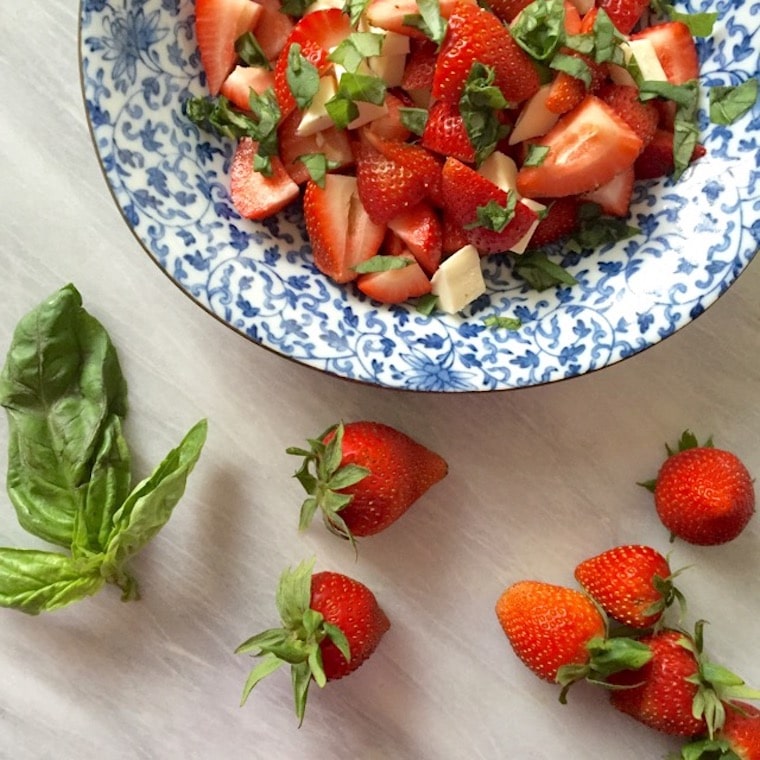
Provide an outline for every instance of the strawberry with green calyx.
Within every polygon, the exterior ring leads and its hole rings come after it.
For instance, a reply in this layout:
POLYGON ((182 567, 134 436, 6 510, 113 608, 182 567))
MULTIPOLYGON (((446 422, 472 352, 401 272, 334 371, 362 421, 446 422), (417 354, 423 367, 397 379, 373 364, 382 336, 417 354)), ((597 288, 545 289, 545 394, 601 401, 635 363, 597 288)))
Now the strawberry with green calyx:
POLYGON ((725 705, 726 715, 724 724, 714 739, 705 738, 696 740, 683 746, 679 755, 680 760, 760 760, 760 709, 747 703, 738 702, 725 705))
POLYGON ((282 627, 269 629, 251 637, 236 648, 236 653, 248 653, 262 659, 250 673, 244 687, 241 704, 245 703, 253 688, 265 677, 287 663, 291 668, 296 713, 300 724, 303 720, 308 692, 312 680, 322 687, 329 681, 336 680, 350 674, 369 658, 390 626, 390 622, 371 591, 361 583, 347 576, 332 572, 313 573, 314 560, 308 560, 282 573, 275 601, 282 620, 282 627))
POLYGON ((581 679, 601 684, 609 675, 618 671, 639 668, 647 662, 650 656, 648 648, 629 638, 608 638, 605 616, 589 596, 576 590, 539 581, 523 580, 512 585, 503 592, 496 604, 496 615, 517 657, 541 679, 561 685, 560 701, 564 703, 569 686, 581 679))
POLYGON ((672 572, 667 558, 655 549, 644 545, 623 545, 615 547, 583 561, 575 568, 575 577, 583 588, 605 611, 613 619, 634 629, 647 629, 661 624, 664 611, 676 601, 680 605, 682 615, 685 609, 685 598, 673 582, 675 578, 682 570, 672 572))
POLYGON ((714 447, 711 439, 701 446, 694 435, 688 430, 683 433, 676 450, 666 446, 668 455, 655 480, 639 483, 653 492, 658 516, 673 538, 677 537, 696 545, 717 545, 733 540, 744 530, 755 510, 755 497, 753 481, 744 464, 732 453, 714 447))
POLYGON ((651 659, 641 669, 617 672, 606 680, 612 688, 610 700, 613 707, 655 730, 678 736, 706 735, 713 739, 724 724, 726 716, 725 702, 736 699, 759 699, 760 692, 747 686, 741 678, 720 665, 707 661, 703 656, 703 621, 698 621, 693 636, 676 629, 665 629, 640 640, 652 653, 651 659))
POLYGON ((443 458, 398 430, 378 422, 358 421, 331 427, 317 439, 309 440, 310 449, 288 448, 287 453, 304 458, 303 464, 295 475, 308 495, 301 508, 300 529, 307 528, 317 510, 321 510, 326 525, 330 531, 354 543, 354 538, 376 534, 393 523, 432 486, 447 475, 447 464, 443 458))

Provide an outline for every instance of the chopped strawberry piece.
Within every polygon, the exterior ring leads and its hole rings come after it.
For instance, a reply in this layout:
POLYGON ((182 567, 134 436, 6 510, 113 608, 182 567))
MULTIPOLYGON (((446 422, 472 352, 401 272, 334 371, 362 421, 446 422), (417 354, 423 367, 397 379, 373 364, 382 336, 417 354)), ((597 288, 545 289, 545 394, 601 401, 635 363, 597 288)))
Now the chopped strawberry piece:
POLYGON ((679 21, 671 21, 649 27, 632 35, 630 39, 648 39, 654 47, 657 56, 669 81, 673 84, 683 84, 699 77, 699 57, 695 42, 687 25, 679 21))
POLYGON ((256 39, 266 58, 271 61, 275 60, 282 50, 295 24, 289 16, 282 12, 280 0, 257 0, 263 9, 255 30, 256 39))
POLYGON ((540 82, 537 71, 531 59, 517 44, 506 27, 490 12, 475 5, 459 0, 449 20, 446 34, 437 59, 432 91, 434 98, 458 103, 473 64, 477 62, 492 67, 495 72, 495 82, 509 103, 521 103, 539 90, 540 82))
POLYGON ((366 129, 383 139, 403 142, 409 138, 412 134, 406 126, 401 122, 400 108, 411 106, 411 102, 403 92, 399 90, 386 92, 385 103, 388 112, 380 117, 371 121, 366 125, 366 129))
POLYGON ((235 49, 235 41, 245 33, 254 29, 262 11, 262 6, 250 0, 196 0, 195 9, 195 30, 201 61, 206 77, 207 86, 211 95, 217 95, 223 82, 233 69, 238 59, 235 49))
POLYGON ((383 255, 400 255, 407 250, 407 247, 403 240, 394 233, 389 226, 380 249, 383 255))
POLYGON ((582 33, 582 20, 581 15, 576 6, 569 0, 564 0, 565 21, 564 21, 565 31, 567 35, 577 35, 582 33))
POLYGON ((458 105, 443 101, 437 101, 430 107, 421 142, 422 146, 444 156, 452 156, 466 163, 473 163, 476 159, 476 153, 467 133, 458 105))
POLYGON ((426 273, 431 276, 437 269, 442 257, 442 232, 441 223, 435 211, 429 203, 423 201, 415 206, 400 213, 388 222, 388 227, 403 242, 426 273))
POLYGON ((401 255, 411 263, 402 268, 360 275, 356 285, 364 294, 377 301, 388 304, 400 304, 411 298, 421 296, 430 292, 432 287, 430 281, 420 266, 409 253, 401 255))
POLYGON ((644 12, 649 6, 649 0, 597 0, 597 7, 604 9, 617 29, 624 35, 630 34, 636 24, 642 16, 644 12))
MULTIPOLYGON (((297 105, 287 80, 288 62, 287 52, 283 52, 277 59, 274 70, 274 76, 275 82, 274 89, 278 104, 283 117, 291 113, 297 105)), ((299 43, 301 47, 300 53, 307 61, 316 67, 321 76, 332 66, 328 59, 329 52, 313 41, 306 40, 299 43)), ((292 43, 290 40, 286 45, 287 51, 292 43)))
POLYGON ((642 102, 638 96, 638 89, 633 86, 611 84, 604 87, 599 95, 629 126, 640 138, 644 146, 650 143, 656 131, 659 118, 658 110, 652 101, 642 102))
POLYGON ((589 95, 580 106, 562 116, 555 126, 544 136, 536 140, 535 144, 549 148, 541 164, 536 166, 523 166, 518 172, 517 187, 522 196, 531 198, 576 195, 596 189, 632 165, 642 149, 642 141, 611 107, 594 95, 589 95))
POLYGON ((489 5, 494 14, 500 19, 506 23, 510 23, 517 17, 520 12, 532 2, 532 0, 491 0, 489 5))
MULTIPOLYGON (((672 132, 658 128, 652 140, 644 149, 635 162, 634 169, 636 179, 650 179, 668 176, 674 171, 673 141, 674 137, 672 132)), ((692 162, 705 155, 706 151, 702 145, 696 145, 691 157, 692 162)))
POLYGON ((617 175, 611 180, 593 191, 582 196, 584 200, 591 201, 598 204, 603 212, 608 215, 622 217, 626 217, 629 213, 635 177, 633 166, 617 175))
POLYGON ((500 232, 483 226, 472 226, 477 220, 477 211, 479 207, 485 207, 492 201, 505 208, 508 201, 508 193, 470 167, 453 158, 448 158, 444 164, 442 175, 442 198, 445 212, 450 215, 453 221, 462 227, 468 242, 475 246, 483 254, 507 251, 522 239, 537 219, 537 213, 521 201, 517 201, 512 218, 500 232))
POLYGON ((258 144, 249 138, 242 138, 238 144, 232 162, 230 173, 230 192, 233 205, 243 217, 259 220, 275 214, 298 197, 299 193, 298 185, 290 178, 281 161, 277 156, 271 157, 272 173, 269 177, 254 169, 254 157, 258 148, 258 144))
POLYGON ((580 104, 587 95, 587 88, 583 81, 563 71, 559 71, 552 82, 545 103, 546 110, 556 114, 566 113, 580 104))
POLYGON ((237 65, 224 81, 220 89, 220 93, 241 110, 250 111, 249 103, 250 91, 252 90, 257 94, 261 94, 274 85, 274 76, 272 71, 258 66, 247 66, 237 65))
POLYGON ((336 282, 342 283, 354 280, 357 276, 354 267, 361 262, 375 255, 382 244, 386 231, 384 226, 374 224, 369 218, 358 197, 356 179, 345 175, 331 174, 326 177, 324 189, 311 180, 306 183, 303 200, 304 220, 309 237, 316 267, 336 282))
POLYGON ((406 90, 431 90, 437 55, 437 45, 431 40, 425 39, 411 39, 410 48, 401 85, 406 90))
POLYGON ((468 238, 463 226, 455 220, 451 214, 446 213, 444 208, 442 216, 442 252, 444 257, 453 254, 469 243, 468 238))
POLYGON ((538 248, 566 237, 576 230, 578 223, 578 211, 580 204, 576 196, 568 196, 546 201, 547 209, 545 215, 539 222, 530 240, 528 249, 538 248))

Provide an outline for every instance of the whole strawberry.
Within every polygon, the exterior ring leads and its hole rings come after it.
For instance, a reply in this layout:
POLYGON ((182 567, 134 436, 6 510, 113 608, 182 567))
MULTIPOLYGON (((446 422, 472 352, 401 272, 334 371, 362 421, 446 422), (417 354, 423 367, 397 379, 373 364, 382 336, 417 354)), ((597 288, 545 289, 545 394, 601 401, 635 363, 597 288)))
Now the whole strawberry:
POLYGON ((636 668, 646 662, 650 655, 648 649, 629 639, 606 639, 606 619, 593 601, 586 595, 574 589, 538 581, 524 580, 511 585, 503 592, 496 604, 496 615, 517 657, 540 678, 547 681, 559 683, 565 687, 559 697, 563 702, 568 686, 583 678, 598 680, 622 668, 636 668))
POLYGON ((313 680, 322 688, 327 682, 339 679, 353 672, 369 658, 390 626, 390 622, 371 591, 363 584, 345 575, 325 571, 312 574, 314 561, 304 561, 294 570, 287 570, 282 574, 277 592, 277 606, 282 619, 282 627, 266 630, 248 639, 236 649, 236 653, 248 653, 261 658, 261 662, 251 672, 244 687, 241 704, 245 702, 253 688, 265 677, 286 663, 290 665, 294 692, 295 707, 299 722, 303 720, 309 687, 313 680))
POLYGON ((700 446, 691 432, 685 431, 676 451, 668 450, 669 455, 663 464, 655 481, 644 484, 654 492, 655 504, 660 519, 673 536, 697 545, 713 545, 725 543, 734 539, 743 531, 755 511, 755 496, 752 478, 744 465, 733 453, 712 447, 712 441, 700 446))
POLYGON ((747 687, 740 678, 723 667, 707 661, 702 656, 702 622, 699 622, 694 637, 676 629, 666 629, 639 640, 651 650, 651 658, 642 668, 618 672, 607 679, 607 683, 614 687, 610 694, 611 704, 617 709, 653 729, 676 736, 695 736, 706 733, 711 738, 722 728, 725 718, 724 701, 738 697, 756 698, 760 693, 747 687))
POLYGON ((681 760, 760 760, 760 709, 747 703, 738 702, 725 705, 725 723, 714 739, 699 739, 684 746, 681 750, 681 760))
POLYGON ((615 547, 583 561, 575 568, 575 577, 584 589, 605 611, 613 619, 631 628, 646 629, 659 624, 665 609, 677 600, 683 605, 683 596, 672 582, 673 577, 668 560, 654 548, 643 545, 623 545, 615 547))
POLYGON ((432 486, 447 475, 447 464, 443 458, 398 430, 378 422, 360 421, 333 426, 317 439, 309 441, 312 449, 288 448, 287 452, 304 458, 303 466, 294 474, 309 495, 301 507, 300 526, 303 530, 308 526, 317 510, 321 510, 326 525, 332 532, 353 542, 354 538, 376 534, 393 523, 432 486))

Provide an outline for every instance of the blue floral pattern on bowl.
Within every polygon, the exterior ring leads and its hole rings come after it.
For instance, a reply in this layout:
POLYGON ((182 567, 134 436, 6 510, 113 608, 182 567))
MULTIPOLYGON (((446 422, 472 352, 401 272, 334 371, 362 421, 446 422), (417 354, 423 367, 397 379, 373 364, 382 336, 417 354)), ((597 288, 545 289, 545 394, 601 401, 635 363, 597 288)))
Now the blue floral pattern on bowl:
MULTIPOLYGON (((205 93, 193 28, 194 0, 82 0, 80 42, 82 88, 94 143, 112 195, 138 240, 165 273, 198 304, 250 340, 298 362, 341 377, 385 387, 419 391, 460 392, 512 389, 574 377, 615 363, 659 342, 698 316, 730 286, 755 255, 760 239, 760 104, 730 127, 711 125, 702 108, 702 141, 709 152, 676 183, 666 180, 637 184, 631 222, 642 230, 636 237, 581 255, 556 253, 579 284, 537 293, 512 275, 508 257, 490 257, 483 268, 489 291, 460 314, 423 316, 412 306, 384 306, 367 299, 352 286, 338 286, 314 269, 298 203, 261 224, 241 218, 230 204, 227 180, 234 144, 202 133, 182 115, 183 100, 205 93), (496 315, 520 318, 520 330, 488 327, 484 319, 496 315)), ((711 5, 692 0, 685 11, 718 10, 721 16, 712 39, 699 41, 704 86, 739 83, 758 74, 760 1, 722 0, 711 5)))

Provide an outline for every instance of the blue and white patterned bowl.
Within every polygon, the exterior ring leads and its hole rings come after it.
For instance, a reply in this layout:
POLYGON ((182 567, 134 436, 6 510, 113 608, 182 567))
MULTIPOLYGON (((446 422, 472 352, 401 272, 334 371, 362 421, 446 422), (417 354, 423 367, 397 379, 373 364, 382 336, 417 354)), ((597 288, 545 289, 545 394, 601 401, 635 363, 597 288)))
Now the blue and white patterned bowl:
MULTIPOLYGON (((582 255, 567 255, 563 262, 579 284, 537 293, 512 276, 509 263, 492 257, 486 264, 487 293, 461 315, 424 317, 411 308, 376 305, 353 288, 334 285, 314 268, 298 205, 261 224, 240 218, 229 201, 227 176, 234 145, 199 132, 181 113, 185 97, 204 94, 193 28, 193 0, 82 0, 80 40, 82 86, 93 139, 113 196, 141 245, 173 281, 205 309, 254 342, 301 363, 341 377, 398 389, 453 392, 501 390, 552 382, 608 366, 657 343, 698 316, 730 286, 754 256, 760 240, 760 104, 731 127, 710 125, 702 110, 702 140, 709 152, 675 184, 668 180, 637 185, 631 221, 642 230, 638 237, 582 255), (486 327, 484 318, 493 314, 520 318, 523 327, 516 331, 486 327)), ((699 41, 704 85, 735 84, 758 75, 760 1, 754 0, 691 0, 685 10, 718 10, 721 18, 711 39, 699 41)))

